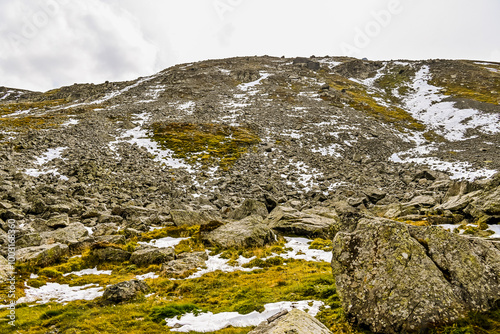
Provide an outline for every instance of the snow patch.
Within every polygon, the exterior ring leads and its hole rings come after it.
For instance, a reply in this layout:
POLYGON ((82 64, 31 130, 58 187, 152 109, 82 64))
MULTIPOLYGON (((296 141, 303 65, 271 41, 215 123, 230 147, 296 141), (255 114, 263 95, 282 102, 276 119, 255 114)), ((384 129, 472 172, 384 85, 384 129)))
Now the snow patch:
POLYGON ((194 172, 191 166, 180 159, 173 158, 172 156, 174 152, 170 150, 162 150, 157 143, 149 138, 146 130, 142 128, 142 125, 149 119, 150 115, 149 113, 143 113, 136 116, 140 119, 137 122, 139 126, 126 131, 114 141, 107 144, 112 151, 116 151, 118 144, 123 143, 135 144, 146 149, 151 154, 155 156, 154 161, 160 162, 165 166, 172 168, 184 168, 190 173, 194 172))
POLYGON ((165 248, 174 247, 179 244, 182 240, 186 240, 190 238, 180 238, 164 237, 166 238, 155 239, 148 242, 137 242, 142 245, 147 245, 159 248, 165 248))
POLYGON ((76 276, 93 275, 110 275, 112 274, 112 270, 97 270, 97 267, 94 268, 81 270, 79 271, 71 272, 63 274, 63 276, 76 275, 76 276))
POLYGON ((442 102, 447 96, 440 94, 441 88, 432 85, 428 82, 431 78, 429 66, 425 65, 416 73, 412 87, 414 93, 404 98, 404 102, 407 110, 413 117, 450 141, 460 141, 468 139, 466 135, 468 129, 478 129, 488 134, 500 133, 500 115, 488 114, 472 109, 460 109, 454 107, 455 102, 442 102))
POLYGON ((178 328, 171 328, 170 331, 185 332, 193 331, 202 332, 208 332, 220 330, 229 326, 238 327, 243 327, 256 326, 270 317, 282 311, 287 310, 289 311, 294 308, 306 311, 312 316, 317 315, 324 303, 320 301, 307 300, 291 302, 286 301, 282 302, 272 303, 264 305, 265 310, 261 313, 254 311, 246 315, 242 315, 236 312, 225 312, 214 314, 212 312, 202 313, 197 315, 190 313, 184 315, 178 319, 177 317, 165 319, 167 326, 172 327, 182 326, 178 328))
POLYGON ((67 284, 49 283, 39 288, 34 288, 29 286, 25 283, 26 288, 25 291, 25 296, 18 299, 17 304, 24 303, 33 303, 44 304, 53 301, 57 303, 65 303, 77 300, 92 300, 102 296, 104 292, 103 288, 98 286, 97 284, 89 284, 81 286, 70 286, 67 284))
POLYGON ((136 275, 136 279, 141 280, 150 279, 154 279, 159 278, 159 275, 158 275, 153 272, 149 272, 149 273, 141 275, 136 275))

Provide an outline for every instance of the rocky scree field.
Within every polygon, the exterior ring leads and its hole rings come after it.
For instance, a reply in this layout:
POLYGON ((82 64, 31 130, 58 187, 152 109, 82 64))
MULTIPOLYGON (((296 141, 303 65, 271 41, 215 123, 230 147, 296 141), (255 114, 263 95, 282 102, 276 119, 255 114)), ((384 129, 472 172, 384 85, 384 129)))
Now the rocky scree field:
MULTIPOLYGON (((213 60, 174 66, 154 75, 127 82, 73 85, 41 93, 0 86, 0 280, 5 281, 9 222, 16 225, 16 332, 21 333, 211 332, 216 333, 330 333, 394 333, 426 330, 432 333, 496 333, 500 331, 500 253, 500 64, 471 60, 371 61, 342 57, 277 58, 265 56, 213 60)), ((10 332, 6 308, 1 309, 0 331, 10 332)), ((0 294, 4 305, 10 302, 5 289, 0 294)))

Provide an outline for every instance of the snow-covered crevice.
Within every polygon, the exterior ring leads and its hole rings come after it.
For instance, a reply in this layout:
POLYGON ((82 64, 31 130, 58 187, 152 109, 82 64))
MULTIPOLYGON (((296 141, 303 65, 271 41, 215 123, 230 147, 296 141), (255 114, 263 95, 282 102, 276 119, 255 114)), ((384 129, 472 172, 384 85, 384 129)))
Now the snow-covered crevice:
POLYGON ((456 108, 454 102, 442 102, 447 96, 440 94, 441 88, 430 84, 431 76, 429 67, 425 64, 416 74, 413 82, 411 86, 413 92, 404 98, 405 108, 413 117, 450 141, 459 141, 469 139, 467 136, 467 130, 476 129, 488 134, 500 133, 500 115, 489 114, 473 109, 462 109, 456 108))
POLYGON ((175 327, 170 329, 171 331, 182 332, 196 331, 197 332, 210 332, 220 330, 229 326, 236 327, 243 327, 256 326, 274 315, 285 310, 289 310, 296 308, 307 312, 313 316, 317 315, 324 303, 320 301, 307 300, 292 302, 287 301, 272 303, 264 305, 264 311, 260 312, 254 311, 248 314, 243 315, 236 312, 224 312, 215 314, 211 312, 202 313, 198 314, 190 313, 184 315, 179 318, 175 317, 166 319, 166 325, 170 327, 175 327))

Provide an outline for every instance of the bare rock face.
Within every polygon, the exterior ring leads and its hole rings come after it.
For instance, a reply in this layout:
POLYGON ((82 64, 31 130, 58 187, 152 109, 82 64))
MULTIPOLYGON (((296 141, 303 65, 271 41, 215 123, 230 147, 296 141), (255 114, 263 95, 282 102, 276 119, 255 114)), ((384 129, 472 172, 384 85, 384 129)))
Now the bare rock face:
POLYGON ((331 331, 316 319, 307 313, 298 309, 293 309, 289 312, 283 312, 276 315, 263 322, 248 334, 283 334, 287 333, 300 334, 331 334, 331 331))
POLYGON ((470 310, 483 311, 490 309, 500 298, 500 253, 492 241, 466 238, 446 231, 439 227, 415 227, 386 219, 361 219, 354 233, 341 232, 335 236, 332 264, 338 291, 342 298, 343 306, 347 316, 356 322, 369 327, 371 331, 383 333, 395 333, 416 331, 429 325, 447 323, 465 316, 470 310))

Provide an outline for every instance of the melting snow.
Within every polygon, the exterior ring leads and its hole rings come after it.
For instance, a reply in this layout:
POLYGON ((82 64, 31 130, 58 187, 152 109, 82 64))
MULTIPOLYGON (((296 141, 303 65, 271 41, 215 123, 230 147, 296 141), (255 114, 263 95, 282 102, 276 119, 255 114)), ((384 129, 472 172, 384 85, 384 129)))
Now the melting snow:
POLYGON ((143 245, 147 245, 159 248, 165 248, 174 247, 180 243, 183 240, 190 239, 188 238, 178 238, 166 237, 164 238, 152 240, 148 242, 138 242, 138 243, 143 245))
POLYGON ((65 127, 63 126, 75 125, 79 123, 79 120, 71 118, 69 120, 61 124, 61 126, 65 127))
POLYGON ((282 302, 272 303, 264 305, 265 310, 261 313, 254 311, 246 315, 242 315, 236 312, 226 312, 215 314, 209 312, 196 315, 192 313, 185 314, 180 319, 174 318, 165 318, 167 326, 172 327, 182 325, 178 328, 171 328, 170 331, 185 332, 193 331, 204 332, 216 331, 230 326, 237 327, 243 327, 256 326, 270 317, 284 310, 290 311, 293 307, 307 312, 314 317, 325 303, 320 301, 308 300, 294 302, 282 302))
POLYGON ((94 268, 81 270, 79 271, 71 272, 63 274, 63 276, 76 275, 76 276, 91 275, 110 275, 112 274, 112 270, 97 270, 97 267, 94 268))
POLYGON ((333 156, 337 158, 342 158, 342 155, 338 152, 339 150, 342 151, 342 146, 338 144, 331 144, 330 146, 326 147, 320 147, 316 149, 314 149, 310 150, 314 153, 320 153, 324 156, 331 155, 329 156, 333 156))
POLYGON ((209 258, 205 264, 206 268, 201 269, 187 278, 187 279, 198 278, 208 273, 217 271, 219 270, 223 272, 245 271, 249 272, 259 268, 256 267, 254 268, 245 268, 241 266, 246 263, 247 263, 252 259, 247 259, 241 256, 237 259, 239 266, 232 266, 228 264, 229 260, 221 258, 221 254, 217 254, 219 255, 211 256, 209 254, 209 258))
POLYGON ((332 252, 315 249, 309 249, 309 244, 313 241, 307 238, 293 237, 285 237, 286 241, 285 248, 289 248, 293 249, 285 253, 278 255, 285 259, 300 259, 308 261, 320 262, 324 261, 327 262, 331 262, 332 258, 332 252))
POLYGON ((194 172, 190 165, 186 164, 180 159, 172 158, 173 152, 174 151, 161 149, 156 142, 150 139, 147 135, 147 131, 142 128, 142 126, 149 117, 149 113, 144 113, 137 115, 139 118, 139 126, 126 131, 114 141, 109 143, 109 148, 115 152, 117 144, 126 142, 132 145, 135 144, 146 149, 147 151, 155 156, 154 160, 162 163, 171 168, 185 168, 190 173, 194 172))
POLYGON ((96 284, 89 284, 82 286, 70 286, 67 284, 49 283, 39 288, 28 287, 25 282, 26 289, 25 290, 25 296, 18 299, 17 303, 31 303, 35 302, 40 304, 44 304, 53 301, 60 303, 64 303, 79 300, 92 300, 102 296, 104 292, 102 287, 100 287, 96 284))
POLYGON ((42 165, 51 161, 55 159, 61 158, 63 151, 67 149, 69 147, 59 147, 54 149, 50 149, 46 152, 40 157, 37 157, 36 160, 35 164, 40 165, 42 165))
POLYGON ((471 109, 460 109, 454 107, 454 102, 441 102, 446 96, 439 94, 441 88, 432 85, 427 82, 431 79, 430 71, 428 66, 423 66, 416 74, 412 86, 414 93, 406 97, 404 101, 406 108, 412 115, 416 119, 420 121, 440 134, 450 141, 458 141, 467 139, 466 134, 467 130, 479 128, 486 133, 492 134, 500 132, 500 116, 496 115, 483 113, 477 110, 471 109))
POLYGON ((136 279, 140 280, 151 279, 155 279, 159 277, 159 275, 158 275, 153 272, 149 272, 149 273, 141 275, 136 275, 136 279))
POLYGON ((246 83, 242 83, 236 87, 243 91, 247 91, 250 95, 255 95, 257 92, 257 90, 253 88, 261 83, 261 81, 267 79, 270 75, 269 73, 261 72, 260 73, 261 77, 258 79, 252 82, 246 83))
POLYGON ((482 169, 474 170, 469 162, 451 162, 443 161, 435 157, 406 158, 402 159, 398 153, 394 153, 388 160, 398 163, 413 163, 427 165, 432 169, 444 172, 447 172, 451 174, 450 179, 465 179, 471 181, 480 178, 491 178, 496 172, 496 170, 482 169))

